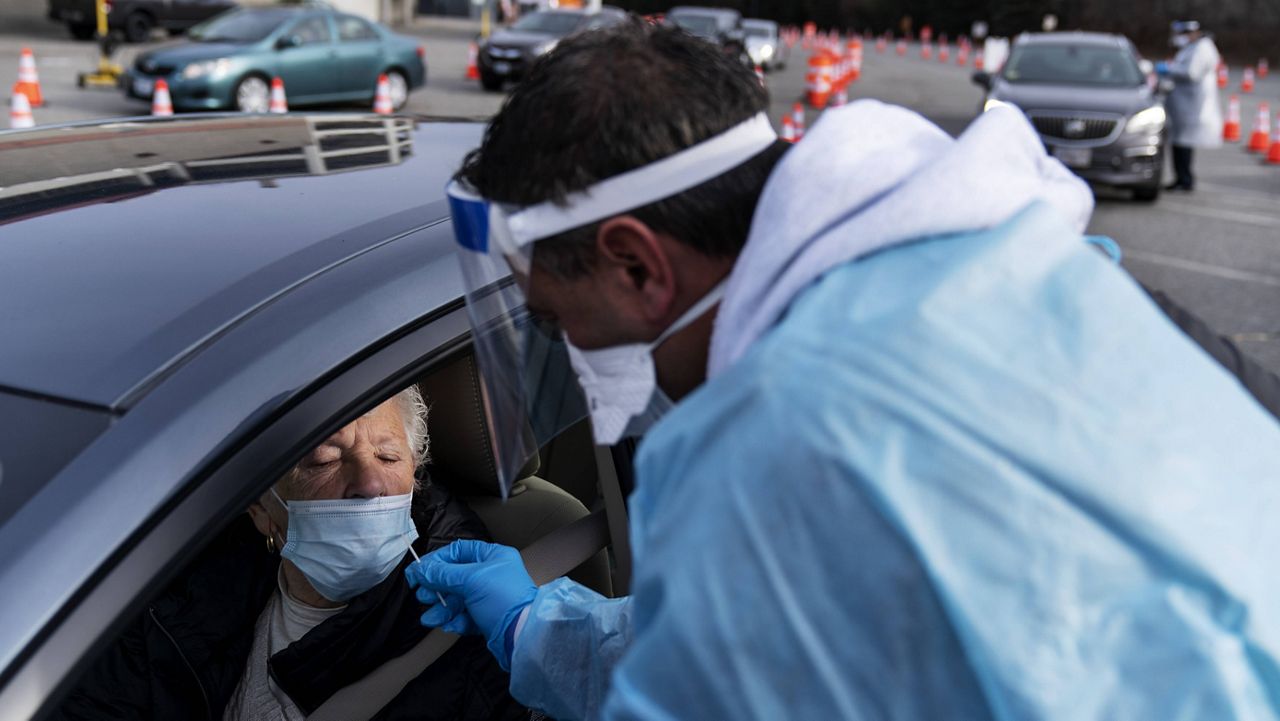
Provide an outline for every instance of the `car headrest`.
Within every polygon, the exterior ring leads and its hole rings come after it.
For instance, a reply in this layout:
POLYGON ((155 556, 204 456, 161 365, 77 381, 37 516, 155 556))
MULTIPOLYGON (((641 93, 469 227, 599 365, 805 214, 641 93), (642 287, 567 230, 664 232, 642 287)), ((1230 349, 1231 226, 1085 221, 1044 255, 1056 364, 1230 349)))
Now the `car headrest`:
MULTIPOLYGON (((429 408, 430 463, 427 468, 434 479, 462 497, 501 496, 496 463, 488 424, 485 415, 480 378, 474 353, 468 352, 444 363, 419 380, 418 386, 429 408)), ((540 460, 536 450, 518 474, 519 480, 531 476, 539 470, 540 460)))

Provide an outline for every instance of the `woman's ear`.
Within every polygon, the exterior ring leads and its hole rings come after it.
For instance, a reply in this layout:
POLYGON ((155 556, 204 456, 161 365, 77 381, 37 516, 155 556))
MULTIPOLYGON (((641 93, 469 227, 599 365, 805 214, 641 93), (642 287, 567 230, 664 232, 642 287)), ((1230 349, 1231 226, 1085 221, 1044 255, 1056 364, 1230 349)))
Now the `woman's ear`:
POLYGON ((633 216, 621 215, 602 222, 597 235, 597 254, 603 267, 603 278, 628 306, 638 309, 643 319, 650 324, 661 324, 668 315, 676 295, 674 267, 666 249, 654 230, 633 216))
POLYGON ((259 533, 266 537, 270 537, 279 530, 278 527, 263 504, 256 501, 248 507, 247 512, 259 533))

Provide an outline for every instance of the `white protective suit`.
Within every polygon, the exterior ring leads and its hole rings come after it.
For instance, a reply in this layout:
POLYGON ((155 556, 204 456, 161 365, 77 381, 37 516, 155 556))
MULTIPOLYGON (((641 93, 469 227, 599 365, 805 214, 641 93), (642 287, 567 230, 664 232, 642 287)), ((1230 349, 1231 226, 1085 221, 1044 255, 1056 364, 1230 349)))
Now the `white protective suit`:
POLYGON ((1082 240, 1093 199, 1087 187, 1047 154, 1023 115, 1007 108, 986 113, 957 141, 912 112, 863 100, 828 114, 778 165, 761 198, 749 240, 732 273, 714 331, 708 381, 659 422, 641 444, 630 508, 636 579, 630 599, 607 600, 564 578, 539 589, 514 646, 511 691, 517 699, 561 719, 929 719, 1060 721, 1082 719, 1280 719, 1280 574, 1270 572, 1280 540, 1280 427, 1226 372, 1172 325, 1125 272, 1082 240))
POLYGON ((1174 82, 1174 88, 1167 98, 1166 105, 1173 127, 1172 144, 1195 148, 1214 148, 1222 145, 1223 120, 1219 100, 1216 73, 1220 58, 1217 48, 1209 37, 1202 37, 1179 51, 1169 66, 1169 74, 1174 82))

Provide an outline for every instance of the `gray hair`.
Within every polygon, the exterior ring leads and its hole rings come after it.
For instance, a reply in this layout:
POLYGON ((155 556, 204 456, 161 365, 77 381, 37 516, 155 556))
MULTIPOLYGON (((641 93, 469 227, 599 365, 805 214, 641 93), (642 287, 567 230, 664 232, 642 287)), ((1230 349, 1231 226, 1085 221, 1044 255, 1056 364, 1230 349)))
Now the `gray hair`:
POLYGON ((397 394, 394 398, 401 412, 406 436, 414 462, 415 470, 430 461, 427 422, 429 410, 420 391, 416 385, 412 385, 397 394))

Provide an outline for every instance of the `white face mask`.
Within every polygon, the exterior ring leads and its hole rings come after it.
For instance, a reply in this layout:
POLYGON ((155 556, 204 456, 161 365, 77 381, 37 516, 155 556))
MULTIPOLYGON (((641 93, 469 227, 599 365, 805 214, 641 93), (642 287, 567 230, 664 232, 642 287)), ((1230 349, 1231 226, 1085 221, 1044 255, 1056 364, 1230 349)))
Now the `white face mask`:
POLYGON ((652 352, 666 340, 698 319, 722 299, 726 285, 723 281, 686 311, 652 343, 638 343, 592 350, 582 350, 567 341, 568 354, 587 399, 596 444, 613 445, 623 438, 642 435, 675 405, 658 386, 652 352))
POLYGON ((1171 40, 1173 47, 1181 49, 1190 44, 1191 39, 1189 35, 1181 34, 1173 36, 1171 40))

